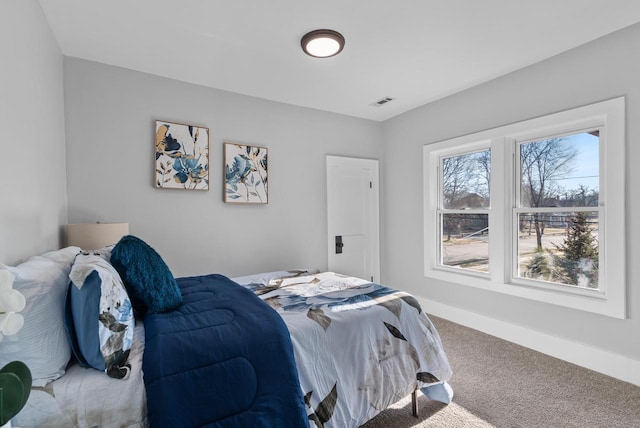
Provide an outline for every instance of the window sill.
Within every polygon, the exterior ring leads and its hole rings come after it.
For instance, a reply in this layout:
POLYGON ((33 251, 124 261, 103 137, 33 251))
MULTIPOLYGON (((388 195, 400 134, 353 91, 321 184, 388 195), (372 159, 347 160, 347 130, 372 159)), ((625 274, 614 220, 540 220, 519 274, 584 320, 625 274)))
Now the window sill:
POLYGON ((472 274, 453 272, 448 269, 431 268, 425 272, 425 277, 433 279, 472 287, 503 294, 588 312, 624 320, 626 316, 626 309, 623 296, 619 296, 614 293, 609 294, 594 290, 559 289, 559 287, 547 287, 521 283, 507 283, 491 280, 487 274, 472 274))

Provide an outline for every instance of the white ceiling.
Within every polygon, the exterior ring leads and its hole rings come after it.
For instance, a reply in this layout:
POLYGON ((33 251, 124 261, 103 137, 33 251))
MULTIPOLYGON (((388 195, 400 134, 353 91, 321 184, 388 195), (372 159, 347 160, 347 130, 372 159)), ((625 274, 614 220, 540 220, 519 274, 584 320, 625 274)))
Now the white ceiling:
POLYGON ((411 109, 532 64, 640 21, 640 0, 321 0, 39 0, 64 55, 86 59, 252 96, 364 118, 382 121, 411 109), (317 59, 306 56, 300 48, 300 39, 307 31, 326 27, 340 32, 347 38, 343 53, 333 58, 317 59), (369 105, 387 95, 395 100, 380 107, 369 105))

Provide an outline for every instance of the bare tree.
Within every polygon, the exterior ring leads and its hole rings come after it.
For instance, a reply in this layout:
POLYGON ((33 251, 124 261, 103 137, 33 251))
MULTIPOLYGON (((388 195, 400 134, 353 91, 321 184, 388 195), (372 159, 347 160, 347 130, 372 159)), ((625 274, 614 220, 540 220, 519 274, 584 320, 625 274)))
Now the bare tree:
POLYGON ((565 206, 598 206, 599 196, 599 192, 596 190, 582 184, 578 184, 578 188, 570 190, 567 194, 565 203, 568 204, 565 206))
MULTIPOLYGON (((553 138, 521 144, 520 149, 521 175, 522 185, 522 206, 539 207, 549 206, 548 201, 558 196, 559 189, 555 180, 563 177, 572 170, 574 161, 578 154, 578 149, 562 144, 565 138, 553 138)), ((544 232, 544 226, 540 213, 534 213, 534 222, 538 249, 542 250, 542 236, 544 232)))
MULTIPOLYGON (((443 158, 442 169, 443 199, 444 207, 454 209, 487 206, 489 196, 490 162, 490 150, 443 158)), ((447 232, 447 241, 451 238, 452 232, 460 233, 474 223, 473 218, 468 214, 458 214, 450 213, 443 217, 444 228, 447 232)))
POLYGON ((474 192, 486 200, 489 198, 490 166, 490 150, 484 151, 446 158, 443 161, 443 192, 445 207, 450 208, 454 208, 455 202, 469 193, 474 192))
POLYGON ((481 152, 480 152, 475 156, 475 160, 477 167, 477 193, 485 198, 489 198, 490 181, 491 171, 491 150, 486 150, 481 152))
POLYGON ((456 199, 467 192, 469 187, 469 183, 471 178, 468 173, 469 171, 470 158, 467 156, 456 156, 443 159, 443 185, 444 207, 450 207, 456 199))

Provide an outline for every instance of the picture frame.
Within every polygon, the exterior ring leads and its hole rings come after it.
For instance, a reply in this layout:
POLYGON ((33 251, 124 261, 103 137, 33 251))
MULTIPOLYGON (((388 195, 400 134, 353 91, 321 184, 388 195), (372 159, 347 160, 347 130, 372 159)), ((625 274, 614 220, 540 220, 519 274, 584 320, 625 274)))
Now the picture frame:
POLYGON ((259 146, 225 142, 224 147, 224 202, 232 204, 268 204, 268 148, 259 146))
POLYGON ((154 187, 165 189, 202 190, 209 190, 209 128, 205 127, 160 120, 155 120, 155 154, 154 187))

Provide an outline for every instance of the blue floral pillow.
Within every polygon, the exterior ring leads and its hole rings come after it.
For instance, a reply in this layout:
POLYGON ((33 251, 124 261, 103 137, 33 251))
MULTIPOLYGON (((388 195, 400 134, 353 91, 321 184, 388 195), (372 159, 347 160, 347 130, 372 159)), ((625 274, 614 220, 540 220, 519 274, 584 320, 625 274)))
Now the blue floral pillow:
POLYGON ((121 276, 132 300, 134 310, 143 315, 147 313, 160 313, 169 311, 174 309, 182 304, 182 296, 176 281, 168 267, 157 252, 141 239, 131 235, 127 235, 120 240, 113 249, 111 255, 111 263, 121 276))
POLYGON ((69 276, 71 282, 68 289, 65 313, 67 330, 74 354, 81 365, 104 371, 111 377, 123 379, 128 377, 130 367, 127 360, 132 343, 135 324, 131 302, 119 275, 107 260, 97 254, 82 253, 77 255, 69 276))

